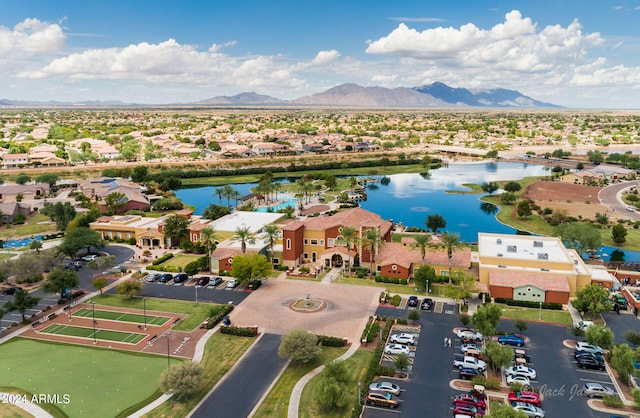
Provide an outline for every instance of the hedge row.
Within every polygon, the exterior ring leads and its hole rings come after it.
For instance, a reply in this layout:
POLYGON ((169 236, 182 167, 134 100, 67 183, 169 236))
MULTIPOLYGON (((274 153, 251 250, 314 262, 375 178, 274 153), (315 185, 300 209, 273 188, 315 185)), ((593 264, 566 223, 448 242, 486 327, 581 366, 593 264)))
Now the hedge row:
POLYGON ((148 270, 152 270, 162 272, 173 272, 177 273, 182 271, 182 268, 178 266, 166 266, 154 265, 150 265, 145 268, 148 270))
POLYGON ((222 326, 219 331, 223 334, 228 334, 236 336, 253 337, 257 336, 258 327, 248 327, 226 326, 222 326))
MULTIPOLYGON (((505 304, 509 306, 517 306, 533 308, 540 308, 540 302, 527 301, 515 300, 508 298, 494 298, 495 303, 500 303, 505 304)), ((562 304, 558 303, 548 302, 542 302, 542 309, 557 310, 562 310, 562 304)))
POLYGON ((316 335, 318 339, 318 343, 322 344, 322 346, 337 347, 342 347, 346 345, 347 341, 343 338, 327 336, 323 335, 316 335))
POLYGON ((406 278, 391 277, 385 276, 375 276, 375 280, 376 282, 389 283, 407 285, 408 281, 406 278))
POLYGON ((215 315, 208 319, 207 328, 211 329, 221 321, 223 320, 225 316, 229 314, 234 308, 233 304, 228 303, 230 304, 223 305, 225 306, 215 315))
POLYGON ((152 265, 158 265, 172 258, 175 255, 172 253, 168 253, 153 261, 152 265))

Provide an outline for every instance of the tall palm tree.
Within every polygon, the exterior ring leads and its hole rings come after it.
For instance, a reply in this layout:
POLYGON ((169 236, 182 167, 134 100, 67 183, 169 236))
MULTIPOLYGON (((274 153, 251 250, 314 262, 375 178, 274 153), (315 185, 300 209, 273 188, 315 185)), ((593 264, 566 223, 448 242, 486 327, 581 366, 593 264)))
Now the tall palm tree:
POLYGON ((447 251, 448 261, 449 284, 453 283, 452 282, 451 261, 454 252, 462 248, 465 244, 460 241, 460 235, 457 233, 452 233, 446 232, 441 235, 440 239, 443 245, 447 251))
POLYGON ((207 254, 210 259, 210 257, 212 252, 214 251, 216 246, 215 241, 219 240, 220 238, 217 232, 212 226, 206 226, 201 229, 200 234, 200 239, 204 244, 207 250, 207 254))
POLYGON ((423 263, 424 263, 426 252, 426 248, 431 239, 431 235, 429 234, 420 234, 413 236, 413 237, 416 242, 416 244, 420 249, 421 255, 423 263))
POLYGON ((240 197, 240 193, 238 190, 234 189, 233 189, 231 193, 231 197, 235 200, 235 206, 236 210, 238 206, 238 200, 240 197))
POLYGON ((215 189, 214 194, 218 196, 220 203, 221 207, 222 205, 222 199, 224 196, 224 189, 219 187, 215 189))
POLYGON ((234 241, 237 241, 241 243, 241 248, 242 254, 246 254, 247 243, 251 243, 251 244, 255 242, 255 237, 254 235, 247 226, 241 226, 235 229, 235 234, 230 238, 234 241))
POLYGON ((343 226, 340 232, 340 235, 336 241, 336 244, 340 246, 345 246, 347 250, 348 261, 349 271, 351 271, 352 267, 350 252, 351 248, 356 244, 357 240, 358 231, 355 227, 343 226))
POLYGON ((280 229, 277 224, 268 224, 263 227, 262 231, 264 234, 265 238, 269 241, 270 255, 271 264, 273 264, 273 246, 277 238, 279 237, 280 229))
POLYGON ((371 264, 370 272, 373 277, 374 270, 373 272, 375 257, 375 252, 380 246, 384 244, 380 231, 377 227, 372 229, 367 229, 362 239, 362 246, 369 250, 370 254, 370 266, 371 264))
POLYGON ((227 205, 229 209, 230 207, 230 201, 233 195, 234 188, 227 184, 223 186, 223 195, 227 200, 227 205))

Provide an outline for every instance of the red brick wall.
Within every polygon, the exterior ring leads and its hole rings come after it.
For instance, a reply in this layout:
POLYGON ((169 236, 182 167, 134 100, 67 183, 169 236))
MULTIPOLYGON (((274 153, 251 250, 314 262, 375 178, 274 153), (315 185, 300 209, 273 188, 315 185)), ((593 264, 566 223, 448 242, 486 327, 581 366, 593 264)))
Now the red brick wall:
POLYGON ((490 287, 490 294, 492 298, 513 298, 513 288, 509 287, 491 286, 490 287))
POLYGON ((303 242, 304 228, 301 224, 300 227, 294 231, 288 230, 283 231, 283 260, 288 260, 290 261, 298 259, 303 253, 303 242), (291 248, 287 250, 287 239, 291 239, 291 248))
POLYGON ((231 271, 231 263, 233 259, 234 258, 227 257, 226 258, 220 259, 218 263, 219 265, 219 270, 231 271), (231 261, 231 262, 229 261, 230 259, 231 261))
POLYGON ((380 276, 395 277, 409 279, 410 273, 410 269, 397 265, 396 266, 396 270, 393 269, 393 264, 391 265, 381 266, 380 276))
POLYGON ((546 291, 545 298, 545 302, 553 303, 568 304, 569 298, 569 293, 567 292, 551 291, 546 291))

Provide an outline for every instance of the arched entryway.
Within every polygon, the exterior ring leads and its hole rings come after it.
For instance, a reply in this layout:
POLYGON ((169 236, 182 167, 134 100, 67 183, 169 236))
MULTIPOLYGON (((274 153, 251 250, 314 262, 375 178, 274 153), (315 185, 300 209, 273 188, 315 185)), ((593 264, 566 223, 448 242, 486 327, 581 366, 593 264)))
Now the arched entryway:
POLYGON ((342 267, 344 263, 342 256, 339 254, 333 254, 331 258, 331 267, 342 267))

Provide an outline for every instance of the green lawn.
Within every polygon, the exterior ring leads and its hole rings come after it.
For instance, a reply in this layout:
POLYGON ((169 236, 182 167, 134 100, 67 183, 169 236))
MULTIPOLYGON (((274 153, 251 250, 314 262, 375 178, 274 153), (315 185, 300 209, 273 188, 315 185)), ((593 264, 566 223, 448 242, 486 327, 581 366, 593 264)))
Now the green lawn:
POLYGON ((162 263, 159 265, 165 266, 169 266, 180 267, 184 272, 184 267, 188 264, 192 262, 197 261, 202 255, 194 255, 178 254, 173 257, 162 263))
POLYGON ((219 381, 250 347, 255 342, 255 338, 241 337, 215 333, 205 346, 204 356, 201 364, 203 368, 202 380, 196 393, 188 400, 183 403, 179 403, 170 401, 163 404, 144 416, 147 418, 163 418, 167 417, 176 418, 186 417, 191 411, 206 395, 215 384, 219 381))
POLYGON ((307 372, 340 356, 346 351, 344 348, 328 347, 323 347, 321 356, 314 361, 308 363, 301 366, 295 365, 290 365, 281 376, 261 405, 254 415, 255 418, 286 418, 288 410, 290 396, 294 386, 307 372))
POLYGON ((349 401, 345 408, 332 411, 325 411, 320 408, 315 401, 317 397, 316 393, 321 379, 321 374, 313 378, 305 387, 301 397, 299 415, 302 418, 311 418, 320 416, 328 418, 339 418, 349 416, 352 406, 358 404, 357 384, 361 382, 365 375, 373 353, 366 350, 359 350, 352 356, 344 361, 349 373, 349 378, 346 387, 349 388, 348 395, 349 401))
MULTIPOLYGON (((212 309, 219 310, 222 306, 213 304, 188 302, 175 300, 150 298, 146 298, 146 311, 170 312, 186 314, 189 315, 172 328, 178 331, 191 331, 198 327, 205 319, 211 316, 212 309)), ((102 294, 90 299, 96 303, 96 307, 100 305, 129 308, 143 310, 144 306, 143 298, 137 297, 132 299, 117 295, 102 294)))
POLYGON ((502 317, 505 318, 517 319, 528 321, 538 321, 541 315, 542 321, 564 325, 572 325, 572 320, 570 315, 567 311, 559 310, 553 310, 529 308, 524 307, 510 306, 502 304, 495 304, 501 307, 502 311, 502 317))
POLYGON ((146 334, 123 332, 110 330, 96 329, 95 333, 93 327, 83 327, 59 324, 52 324, 39 332, 44 333, 90 339, 94 338, 94 333, 97 340, 119 342, 121 343, 136 344, 146 337, 146 334))
POLYGON ((168 317, 149 315, 139 314, 127 313, 115 311, 99 310, 95 310, 86 308, 75 311, 72 316, 76 316, 88 318, 92 318, 108 320, 141 324, 145 323, 148 325, 161 326, 171 319, 168 317))
POLYGON ((8 227, 4 225, 0 230, 0 238, 4 239, 8 239, 27 236, 43 234, 54 232, 56 228, 55 224, 39 224, 39 223, 50 219, 48 216, 38 213, 27 217, 25 224, 8 227))
POLYGON ((107 418, 113 418, 129 407, 144 401, 149 402, 159 395, 158 389, 160 375, 166 368, 166 357, 162 356, 126 353, 121 351, 63 344, 49 343, 19 338, 15 338, 0 346, 0 386, 18 388, 31 394, 68 395, 70 402, 56 404, 58 410, 52 407, 46 408, 56 416, 107 418))

